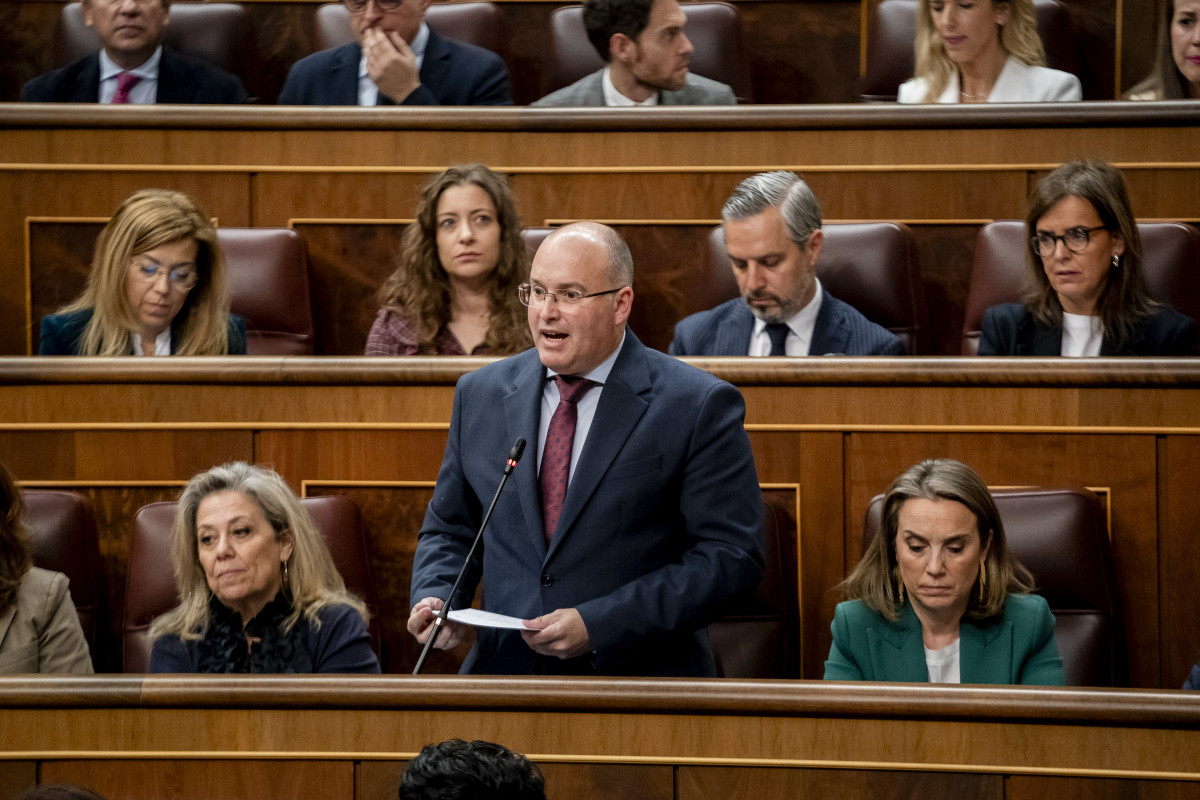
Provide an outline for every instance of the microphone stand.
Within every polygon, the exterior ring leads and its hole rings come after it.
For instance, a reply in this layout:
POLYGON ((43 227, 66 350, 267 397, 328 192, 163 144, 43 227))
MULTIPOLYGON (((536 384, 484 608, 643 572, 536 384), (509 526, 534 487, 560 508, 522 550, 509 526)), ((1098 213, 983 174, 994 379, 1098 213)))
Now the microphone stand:
POLYGON ((436 642, 451 606, 451 602, 456 594, 467 569, 482 538, 483 533, 498 499, 510 475, 522 456, 526 443, 525 439, 519 438, 514 444, 508 457, 502 477, 450 592, 434 620, 432 628, 412 674, 419 675, 426 659, 436 642))

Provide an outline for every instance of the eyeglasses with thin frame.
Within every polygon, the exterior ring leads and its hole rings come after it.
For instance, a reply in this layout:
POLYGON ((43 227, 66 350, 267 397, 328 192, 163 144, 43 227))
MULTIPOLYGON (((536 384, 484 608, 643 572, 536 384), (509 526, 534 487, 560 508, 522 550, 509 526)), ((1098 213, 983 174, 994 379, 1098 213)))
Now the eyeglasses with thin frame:
POLYGON ((146 283, 152 283, 158 280, 159 276, 165 273, 172 288, 184 291, 189 291, 197 284, 199 277, 195 269, 191 267, 178 267, 169 270, 156 262, 147 260, 148 261, 136 261, 132 264, 133 274, 146 283))
POLYGON ((557 304, 569 307, 578 305, 587 298, 611 294, 621 291, 623 287, 591 293, 586 293, 573 289, 561 290, 557 292, 550 292, 541 286, 525 283, 518 286, 518 295, 521 303, 526 306, 539 307, 544 306, 548 298, 553 297, 557 304))
POLYGON ((1107 226, 1101 225, 1090 228, 1079 226, 1068 229, 1061 235, 1053 234, 1047 231, 1040 231, 1030 239, 1030 244, 1035 253, 1042 257, 1049 257, 1053 255, 1058 241, 1062 241, 1070 252, 1081 253, 1088 247, 1091 233, 1100 230, 1107 230, 1107 226))
MULTIPOLYGON (((342 0, 349 11, 356 13, 363 11, 371 0, 342 0)), ((382 11, 390 11, 396 9, 402 4, 403 0, 374 0, 377 7, 382 11)))

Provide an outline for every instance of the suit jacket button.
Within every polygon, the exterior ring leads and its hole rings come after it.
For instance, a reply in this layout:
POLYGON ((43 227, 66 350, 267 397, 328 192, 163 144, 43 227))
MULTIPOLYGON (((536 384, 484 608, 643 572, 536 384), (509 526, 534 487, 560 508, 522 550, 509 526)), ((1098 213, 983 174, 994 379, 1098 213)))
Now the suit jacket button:
POLYGON ((552 576, 548 574, 543 574, 541 578, 541 583, 543 587, 550 587, 554 584, 554 580, 552 576))

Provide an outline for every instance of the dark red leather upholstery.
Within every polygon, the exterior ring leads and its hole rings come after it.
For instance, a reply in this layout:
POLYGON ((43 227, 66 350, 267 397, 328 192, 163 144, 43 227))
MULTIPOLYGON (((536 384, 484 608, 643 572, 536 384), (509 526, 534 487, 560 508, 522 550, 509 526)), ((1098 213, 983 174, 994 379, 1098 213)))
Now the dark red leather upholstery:
POLYGON ((306 245, 301 235, 291 228, 219 228, 218 239, 227 262, 232 299, 231 310, 247 319, 247 349, 249 355, 313 355, 315 337, 310 295, 306 245))
POLYGON ((792 511, 770 500, 764 500, 764 530, 766 549, 766 569, 763 579, 754 594, 734 601, 721 617, 709 625, 709 634, 719 677, 738 678, 799 678, 799 603, 795 542, 789 533, 795 530, 792 511))
POLYGON ((69 580, 69 589, 97 672, 110 671, 106 606, 96 526, 90 502, 85 496, 73 492, 45 490, 24 490, 25 523, 30 527, 34 562, 36 566, 65 574, 69 580))
MULTIPOLYGON (((919 268, 915 254, 915 243, 911 230, 905 225, 887 222, 866 223, 831 223, 823 226, 825 243, 817 265, 817 274, 823 286, 836 298, 854 307, 871 321, 888 329, 903 341, 908 355, 927 352, 928 328, 919 268)), ((704 294, 696 311, 711 307, 739 295, 725 246, 723 229, 718 225, 709 236, 709 253, 703 276, 694 289, 704 294)))
MULTIPOLYGON (((1098 686, 1123 686, 1128 681, 1120 598, 1104 511, 1093 492, 1076 489, 1031 488, 993 491, 1012 554, 1034 574, 1038 593, 1045 598, 1056 618, 1055 637, 1063 660, 1067 685, 1098 686)), ((882 494, 872 499, 863 523, 863 551, 881 529, 882 494)))
MULTIPOLYGON (((962 355, 977 355, 983 313, 989 306, 1021 301, 1029 250, 1024 223, 1018 220, 1001 220, 984 225, 977 235, 971 276, 964 319, 962 342, 962 355)), ((1200 233, 1191 226, 1174 222, 1137 223, 1142 245, 1142 272, 1148 293, 1152 299, 1168 305, 1200 322, 1200 233)))
MULTIPOLYGON (((914 46, 916 34, 916 15, 919 9, 918 0, 883 0, 874 8, 868 39, 866 72, 862 80, 862 97, 867 102, 896 101, 899 85, 914 75, 914 46)), ((1034 0, 1038 31, 1044 45, 1048 66, 1074 74, 1079 70, 1071 17, 1067 8, 1055 0, 1034 0)))
MULTIPOLYGON (((123 663, 125 673, 144 673, 148 667, 150 644, 148 633, 150 625, 154 619, 177 605, 179 598, 170 561, 169 533, 176 506, 176 502, 160 502, 141 507, 133 519, 122 635, 123 663)), ((322 534, 348 590, 364 599, 369 609, 378 609, 374 584, 371 574, 362 520, 357 505, 344 495, 303 498, 301 502, 322 534)), ((373 649, 380 655, 381 636, 378 621, 373 617, 369 626, 373 649)))
MULTIPOLYGON (((749 67, 742 40, 740 13, 734 6, 724 2, 685 2, 681 4, 688 20, 685 33, 694 45, 690 68, 696 74, 730 85, 741 103, 753 103, 753 90, 749 67)), ((603 67, 604 63, 589 40, 583 22, 581 5, 559 7, 551 14, 549 38, 543 76, 543 95, 571 84, 603 67)))
MULTIPOLYGON (((477 45, 503 56, 507 48, 508 31, 503 15, 495 4, 476 0, 472 2, 434 3, 429 6, 426 15, 426 20, 430 27, 440 35, 477 45)), ((342 3, 327 3, 317 8, 315 19, 314 49, 318 51, 347 44, 355 40, 348 11, 342 3)))
MULTIPOLYGON (((170 5, 170 20, 163 33, 165 43, 182 52, 206 60, 240 76, 243 68, 245 48, 249 45, 244 7, 236 3, 175 2, 170 5)), ((94 29, 85 24, 81 2, 70 2, 63 7, 57 34, 56 67, 62 67, 101 49, 101 42, 94 29)))

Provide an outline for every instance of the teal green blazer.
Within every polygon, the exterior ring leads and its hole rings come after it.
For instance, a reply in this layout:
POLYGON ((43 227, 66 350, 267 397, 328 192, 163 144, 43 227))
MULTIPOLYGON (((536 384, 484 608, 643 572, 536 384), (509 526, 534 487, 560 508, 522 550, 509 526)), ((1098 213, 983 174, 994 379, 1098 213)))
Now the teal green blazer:
MULTIPOLYGON (((1045 600, 1037 595, 1009 594, 1002 615, 985 621, 963 618, 960 628, 960 674, 962 684, 994 684, 1063 685, 1065 681, 1062 664, 1053 635, 1054 618, 1045 600)), ((825 668, 824 680, 858 680, 904 682, 929 682, 920 623, 910 604, 905 604, 899 620, 893 623, 856 600, 838 604, 832 626, 833 642, 825 668)))

